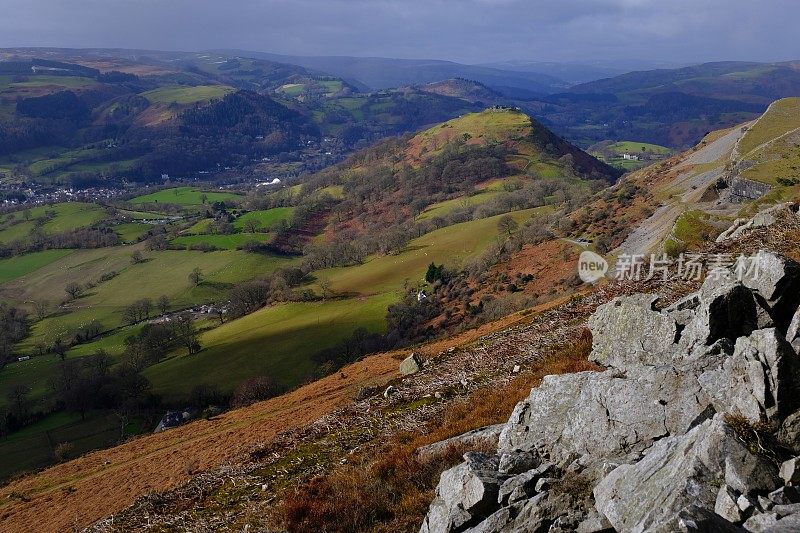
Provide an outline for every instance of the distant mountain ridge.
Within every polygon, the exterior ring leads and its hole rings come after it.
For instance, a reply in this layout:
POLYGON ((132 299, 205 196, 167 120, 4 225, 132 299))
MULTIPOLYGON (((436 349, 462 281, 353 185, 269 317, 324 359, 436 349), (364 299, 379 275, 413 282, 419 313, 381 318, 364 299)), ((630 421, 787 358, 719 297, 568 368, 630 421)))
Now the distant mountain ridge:
POLYGON ((500 100, 504 99, 503 95, 499 92, 479 82, 474 81, 461 78, 456 78, 427 84, 419 88, 423 92, 459 98, 471 102, 491 103, 500 100))
POLYGON ((420 85, 453 78, 465 78, 478 81, 490 87, 503 87, 503 93, 507 96, 514 96, 514 90, 530 93, 547 94, 565 89, 569 84, 555 77, 535 72, 508 71, 490 67, 459 64, 451 61, 384 58, 376 57, 325 56, 296 56, 238 50, 227 50, 222 52, 260 59, 292 64, 320 71, 358 83, 373 90, 377 90, 406 85, 420 85))
POLYGON ((656 92, 660 93, 677 91, 700 96, 707 96, 717 98, 728 98, 764 104, 791 94, 800 94, 800 66, 795 62, 773 63, 743 62, 730 61, 708 63, 676 69, 661 69, 631 72, 611 78, 603 79, 571 87, 567 92, 576 93, 612 93, 616 94, 634 92, 641 94, 656 92))

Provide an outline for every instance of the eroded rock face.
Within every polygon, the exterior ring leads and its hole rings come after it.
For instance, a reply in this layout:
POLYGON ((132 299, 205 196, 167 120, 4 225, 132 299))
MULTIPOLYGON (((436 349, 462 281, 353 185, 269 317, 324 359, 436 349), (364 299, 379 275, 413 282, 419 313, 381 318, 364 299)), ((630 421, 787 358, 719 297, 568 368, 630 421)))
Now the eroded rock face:
POLYGON ((797 387, 800 382, 800 362, 788 343, 783 338, 779 331, 773 328, 755 331, 748 337, 741 337, 737 340, 732 356, 724 358, 719 366, 709 369, 698 377, 703 389, 711 398, 718 411, 739 414, 754 422, 764 419, 775 420, 782 418, 797 409, 799 400, 797 387))
POLYGON ((593 335, 592 360, 606 366, 607 370, 546 377, 515 409, 500 433, 497 457, 472 458, 444 473, 422 530, 428 532, 598 531, 610 526, 619 531, 787 531, 800 529, 800 465, 800 309, 800 266, 790 260, 765 252, 757 256, 763 271, 756 277, 751 270, 724 272, 707 280, 698 292, 660 311, 652 294, 618 298, 598 308, 588 323, 593 335), (763 434, 765 426, 775 429, 774 436, 763 434))
POLYGON ((732 464, 744 469, 753 476, 753 483, 761 485, 766 482, 775 483, 776 469, 765 459, 750 453, 731 428, 725 424, 720 414, 713 419, 706 421, 685 434, 661 440, 652 447, 643 459, 634 464, 620 466, 603 479, 594 489, 597 510, 608 519, 614 528, 620 531, 643 531, 659 528, 670 530, 677 530, 680 512, 694 505, 707 509, 715 509, 720 485, 725 486, 726 472, 732 464))
POLYGON ((697 295, 698 305, 694 311, 692 319, 688 322, 676 347, 679 354, 683 355, 703 346, 708 346, 721 339, 735 339, 743 335, 748 335, 758 327, 758 308, 753 293, 729 275, 721 277, 711 277, 707 278, 697 295))
POLYGON ((443 473, 437 488, 437 494, 420 532, 455 532, 463 530, 491 514, 500 506, 497 501, 499 489, 505 477, 498 472, 499 460, 498 456, 489 456, 481 453, 471 452, 464 455, 465 462, 443 473))
POLYGON ((589 321, 589 326, 593 333, 593 348, 591 360, 603 365, 618 368, 637 363, 650 364, 662 363, 671 350, 671 346, 676 341, 677 325, 672 317, 654 310, 653 305, 658 296, 642 295, 634 297, 621 297, 599 307, 589 321))
POLYGON ((516 406, 510 420, 500 436, 499 449, 504 454, 516 449, 534 449, 558 462, 573 453, 603 458, 623 459, 638 455, 655 441, 671 434, 685 432, 691 424, 709 405, 710 399, 704 392, 695 374, 680 372, 675 366, 660 366, 646 372, 633 372, 625 374, 615 370, 546 377, 538 388, 532 390, 529 398, 516 406))

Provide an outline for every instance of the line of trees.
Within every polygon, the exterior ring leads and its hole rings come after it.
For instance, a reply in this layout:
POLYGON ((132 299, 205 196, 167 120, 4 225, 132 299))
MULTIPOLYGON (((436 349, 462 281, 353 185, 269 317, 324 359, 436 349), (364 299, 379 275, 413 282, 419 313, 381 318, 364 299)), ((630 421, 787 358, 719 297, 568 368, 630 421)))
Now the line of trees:
POLYGON ((14 345, 18 342, 22 340, 28 335, 30 328, 27 312, 22 309, 3 302, 0 305, 0 369, 2 369, 9 361, 13 353, 14 345))

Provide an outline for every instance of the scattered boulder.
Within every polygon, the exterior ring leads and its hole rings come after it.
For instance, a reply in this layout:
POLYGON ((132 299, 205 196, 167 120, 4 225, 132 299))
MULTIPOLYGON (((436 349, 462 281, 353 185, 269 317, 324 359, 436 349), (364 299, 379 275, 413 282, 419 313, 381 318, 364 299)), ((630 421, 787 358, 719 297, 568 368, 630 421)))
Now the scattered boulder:
POLYGON ((412 354, 402 361, 400 364, 399 370, 402 375, 409 375, 414 374, 422 370, 423 366, 422 360, 420 358, 416 353, 412 353, 412 354))

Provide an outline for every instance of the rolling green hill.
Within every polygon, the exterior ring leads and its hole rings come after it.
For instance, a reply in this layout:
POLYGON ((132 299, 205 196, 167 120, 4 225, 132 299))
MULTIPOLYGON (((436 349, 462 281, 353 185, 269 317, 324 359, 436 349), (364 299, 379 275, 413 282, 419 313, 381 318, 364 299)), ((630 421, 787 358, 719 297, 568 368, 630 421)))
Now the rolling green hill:
POLYGON ((739 141, 736 148, 739 155, 737 168, 741 168, 741 176, 756 181, 762 182, 778 188, 791 187, 800 184, 800 98, 787 98, 774 102, 764 115, 752 124, 739 141))

